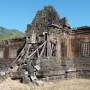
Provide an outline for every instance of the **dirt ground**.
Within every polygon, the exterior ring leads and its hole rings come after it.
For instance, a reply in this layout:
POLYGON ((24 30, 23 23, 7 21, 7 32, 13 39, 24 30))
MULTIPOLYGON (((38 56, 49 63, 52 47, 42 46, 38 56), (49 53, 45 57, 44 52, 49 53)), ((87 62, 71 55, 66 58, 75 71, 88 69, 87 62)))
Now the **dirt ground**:
POLYGON ((0 90, 90 90, 90 80, 86 79, 78 79, 66 80, 62 80, 50 82, 44 82, 44 84, 39 86, 37 86, 31 83, 29 84, 23 84, 18 81, 14 80, 12 80, 9 78, 7 79, 0 84, 0 90))

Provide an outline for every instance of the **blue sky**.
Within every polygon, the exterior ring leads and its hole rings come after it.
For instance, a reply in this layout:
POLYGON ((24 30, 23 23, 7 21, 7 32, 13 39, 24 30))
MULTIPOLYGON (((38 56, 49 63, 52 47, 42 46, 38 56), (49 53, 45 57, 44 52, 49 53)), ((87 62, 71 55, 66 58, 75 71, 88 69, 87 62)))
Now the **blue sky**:
POLYGON ((47 5, 51 5, 54 6, 54 7, 57 11, 59 13, 60 17, 67 17, 68 21, 71 26, 71 27, 86 26, 86 25, 90 26, 90 0, 0 0, 0 26, 1 26, 12 29, 17 29, 24 32, 26 29, 28 23, 31 23, 37 11, 41 9, 45 6, 47 5))

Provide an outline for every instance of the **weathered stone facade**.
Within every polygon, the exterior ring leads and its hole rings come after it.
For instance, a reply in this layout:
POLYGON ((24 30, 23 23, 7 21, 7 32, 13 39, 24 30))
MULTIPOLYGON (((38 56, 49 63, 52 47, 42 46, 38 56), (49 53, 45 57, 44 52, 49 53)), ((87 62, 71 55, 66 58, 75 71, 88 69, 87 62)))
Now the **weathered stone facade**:
POLYGON ((29 72, 28 73, 34 70, 35 69, 34 67, 37 61, 40 62, 41 62, 39 66, 40 66, 40 69, 38 73, 37 72, 37 77, 41 77, 49 79, 53 79, 53 78, 57 79, 70 78, 81 78, 79 77, 86 78, 90 78, 90 27, 81 27, 76 29, 72 29, 68 24, 66 18, 62 18, 60 19, 52 7, 45 7, 44 12, 43 10, 39 11, 32 23, 27 29, 26 38, 17 39, 4 41, 0 43, 0 63, 2 64, 3 60, 5 66, 9 65, 8 62, 10 63, 15 60, 15 59, 17 56, 18 52, 17 52, 19 48, 23 46, 25 44, 27 45, 27 49, 26 47, 23 54, 22 52, 21 54, 19 63, 21 63, 22 68, 24 65, 29 66, 27 68, 29 72), (47 38, 44 37, 43 32, 47 32, 47 38), (41 48, 40 48, 45 41, 45 45, 43 49, 41 48), (29 60, 31 60, 31 62, 29 62, 27 61, 29 60), (31 63, 33 63, 32 67, 31 65, 30 67, 31 63), (41 15, 41 17, 40 17, 37 15, 41 15), (39 56, 42 54, 42 57, 39 56), (51 15, 51 17, 49 16, 47 15, 51 15), (36 53, 36 54, 34 53, 35 51, 36 53), (29 57, 33 56, 32 57, 32 58, 29 57), (29 47, 30 45, 30 48, 28 48, 29 47), (29 63, 30 63, 30 65, 28 64, 29 63), (36 17, 38 16, 38 18, 36 17), (28 49, 28 53, 27 51, 28 49), (38 52, 38 56, 37 54, 38 52), (25 59, 26 61, 24 61, 25 59))

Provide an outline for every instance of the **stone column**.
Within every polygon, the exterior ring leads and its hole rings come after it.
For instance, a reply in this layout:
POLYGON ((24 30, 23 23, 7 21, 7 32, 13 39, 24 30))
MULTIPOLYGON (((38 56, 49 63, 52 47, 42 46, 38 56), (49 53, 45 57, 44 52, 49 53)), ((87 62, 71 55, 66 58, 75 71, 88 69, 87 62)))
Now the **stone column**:
POLYGON ((61 64, 61 39, 59 34, 57 37, 57 41, 56 50, 56 54, 57 60, 59 60, 61 64))
POLYGON ((71 59, 71 60, 75 58, 75 46, 76 48, 75 44, 76 46, 76 41, 74 37, 70 36, 69 36, 67 40, 67 59, 71 59))

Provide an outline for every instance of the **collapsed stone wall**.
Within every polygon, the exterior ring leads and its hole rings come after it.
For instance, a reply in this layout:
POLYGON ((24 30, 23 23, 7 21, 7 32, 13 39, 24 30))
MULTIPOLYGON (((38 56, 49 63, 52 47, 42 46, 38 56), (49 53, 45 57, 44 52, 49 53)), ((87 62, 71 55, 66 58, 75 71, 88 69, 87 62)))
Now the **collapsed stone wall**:
POLYGON ((0 69, 4 67, 4 68, 9 66, 10 63, 14 61, 14 60, 17 56, 20 51, 19 52, 20 48, 22 48, 25 42, 25 39, 21 38, 23 39, 19 38, 17 39, 8 40, 2 41, 0 43, 0 54, 1 52, 0 57, 0 69))

